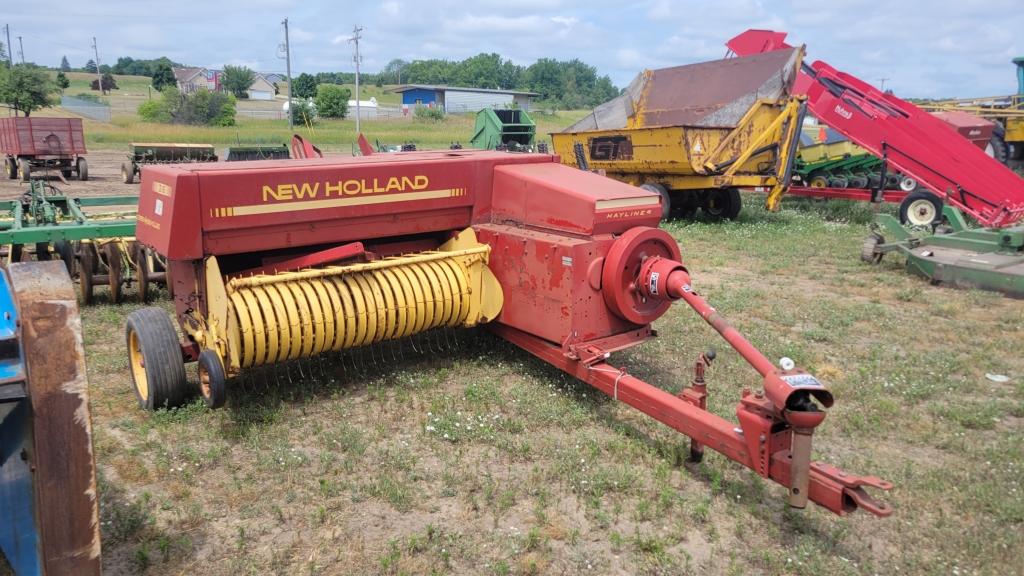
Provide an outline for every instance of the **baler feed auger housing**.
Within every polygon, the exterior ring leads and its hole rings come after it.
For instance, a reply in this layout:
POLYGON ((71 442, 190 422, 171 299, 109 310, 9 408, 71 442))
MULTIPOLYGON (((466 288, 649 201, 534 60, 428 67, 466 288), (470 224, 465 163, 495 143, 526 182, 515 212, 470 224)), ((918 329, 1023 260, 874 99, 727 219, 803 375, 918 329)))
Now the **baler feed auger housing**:
POLYGON ((186 398, 183 362, 198 360, 202 393, 211 407, 223 405, 229 379, 254 367, 273 365, 409 336, 432 328, 482 325, 517 346, 692 438, 694 454, 711 448, 787 488, 791 505, 802 508, 811 500, 841 515, 860 508, 884 517, 892 510, 872 500, 863 487, 891 488, 875 478, 850 475, 810 460, 812 435, 834 400, 824 385, 791 365, 778 369, 733 329, 693 290, 676 241, 657 226, 662 208, 659 194, 561 165, 553 155, 456 150, 324 159, 143 168, 138 239, 168 261, 178 321, 185 336, 180 355, 170 358, 167 343, 177 341, 177 333, 160 309, 143 309, 129 317, 127 336, 132 373, 140 403, 147 409, 177 404, 186 398), (761 374, 764 392, 744 394, 737 408, 739 426, 705 410, 707 390, 703 375, 676 397, 609 364, 611 354, 655 337, 652 324, 680 298, 696 310, 761 374))

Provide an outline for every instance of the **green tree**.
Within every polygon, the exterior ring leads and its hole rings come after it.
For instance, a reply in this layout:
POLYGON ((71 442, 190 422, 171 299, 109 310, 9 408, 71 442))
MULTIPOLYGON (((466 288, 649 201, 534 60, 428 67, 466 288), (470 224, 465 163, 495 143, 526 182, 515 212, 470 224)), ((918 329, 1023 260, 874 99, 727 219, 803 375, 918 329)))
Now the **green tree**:
MULTIPOLYGON (((102 74, 102 93, 106 93, 111 90, 117 90, 118 88, 116 81, 112 74, 108 72, 102 74)), ((100 80, 92 80, 91 85, 91 90, 101 90, 100 84, 100 80)))
POLYGON ((9 63, 5 45, 3 42, 0 42, 0 66, 7 67, 9 63))
POLYGON ((64 71, 59 71, 56 77, 56 86, 61 90, 61 94, 70 86, 70 82, 66 75, 65 75, 64 71))
POLYGON ((302 73, 293 80, 294 84, 292 88, 292 97, 304 99, 315 97, 318 83, 316 77, 306 73, 302 73))
POLYGON ((138 114, 144 121, 196 125, 231 126, 235 124, 236 100, 232 95, 221 92, 211 92, 203 88, 191 94, 181 94, 172 86, 166 86, 160 98, 143 102, 138 108, 138 114))
POLYGON ((314 104, 306 100, 292 100, 289 109, 292 115, 293 121, 296 125, 314 125, 317 121, 317 111, 314 104))
POLYGON ((66 56, 62 56, 62 59, 60 65, 60 71, 63 72, 69 72, 71 69, 69 62, 66 56))
POLYGON ((401 84, 403 72, 409 63, 401 59, 393 59, 385 66, 381 74, 385 77, 385 81, 395 84, 401 84))
POLYGON ((343 118, 347 115, 348 102, 352 92, 347 88, 333 84, 320 84, 317 88, 317 94, 315 100, 317 112, 320 116, 332 118, 343 118))
POLYGON ((221 82, 226 90, 238 98, 248 98, 248 90, 255 80, 255 72, 247 67, 241 66, 225 65, 221 82))
POLYGON ((95 74, 97 71, 96 62, 90 58, 83 69, 86 72, 95 74))
POLYGON ((51 104, 51 94, 55 91, 56 87, 45 70, 23 65, 17 65, 11 68, 0 71, 0 100, 26 116, 30 116, 31 112, 51 104))
POLYGON ((177 84, 172 68, 168 62, 162 62, 157 65, 152 77, 152 85, 156 90, 161 91, 168 86, 175 87, 177 84))

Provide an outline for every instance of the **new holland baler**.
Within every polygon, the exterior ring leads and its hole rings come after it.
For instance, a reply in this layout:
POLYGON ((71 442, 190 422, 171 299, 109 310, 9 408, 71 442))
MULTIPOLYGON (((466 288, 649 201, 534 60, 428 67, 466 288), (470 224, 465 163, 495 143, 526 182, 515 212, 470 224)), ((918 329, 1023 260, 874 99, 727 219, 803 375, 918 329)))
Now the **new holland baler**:
POLYGON ((150 409, 179 404, 189 395, 183 363, 197 360, 201 394, 211 408, 223 405, 231 378, 257 367, 276 365, 408 336, 436 328, 483 325, 509 342, 690 437, 692 456, 697 460, 707 446, 787 488, 790 505, 803 508, 809 499, 840 515, 861 508, 882 517, 892 509, 872 498, 864 487, 891 488, 887 481, 850 474, 810 460, 812 435, 834 400, 823 384, 785 359, 777 365, 760 353, 695 291, 675 240, 657 226, 662 213, 658 194, 560 164, 556 155, 459 150, 273 162, 148 166, 143 169, 136 238, 166 259, 182 342, 167 314, 156 307, 135 311, 127 320, 126 337, 132 376, 139 404, 150 409), (711 358, 702 355, 693 384, 674 396, 609 363, 611 354, 656 336, 652 324, 677 300, 683 300, 717 330, 763 377, 763 390, 744 393, 737 406, 738 424, 707 411, 703 370, 711 358))

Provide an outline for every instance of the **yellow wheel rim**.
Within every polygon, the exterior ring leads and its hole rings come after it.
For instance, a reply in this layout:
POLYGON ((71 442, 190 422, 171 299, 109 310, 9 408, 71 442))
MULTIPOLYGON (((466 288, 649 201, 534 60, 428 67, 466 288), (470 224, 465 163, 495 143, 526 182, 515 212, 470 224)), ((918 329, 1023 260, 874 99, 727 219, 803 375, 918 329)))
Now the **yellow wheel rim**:
POLYGON ((143 355, 137 334, 134 330, 129 333, 129 358, 131 370, 135 387, 139 395, 143 401, 148 400, 148 382, 143 355))

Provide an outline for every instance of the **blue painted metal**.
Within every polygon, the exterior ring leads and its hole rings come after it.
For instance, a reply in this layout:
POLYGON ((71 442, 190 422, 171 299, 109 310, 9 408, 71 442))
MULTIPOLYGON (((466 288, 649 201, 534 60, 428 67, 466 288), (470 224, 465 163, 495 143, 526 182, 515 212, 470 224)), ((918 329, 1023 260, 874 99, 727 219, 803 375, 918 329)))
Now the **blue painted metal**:
POLYGON ((33 476, 30 464, 21 456, 32 448, 31 443, 32 436, 29 401, 25 395, 25 365, 17 329, 18 313, 6 271, 0 270, 0 549, 18 576, 41 574, 38 532, 35 521, 33 476))
POLYGON ((417 88, 408 90, 402 93, 402 101, 403 105, 414 106, 418 104, 423 105, 429 105, 436 102, 437 98, 437 91, 433 90, 421 89, 417 88))

